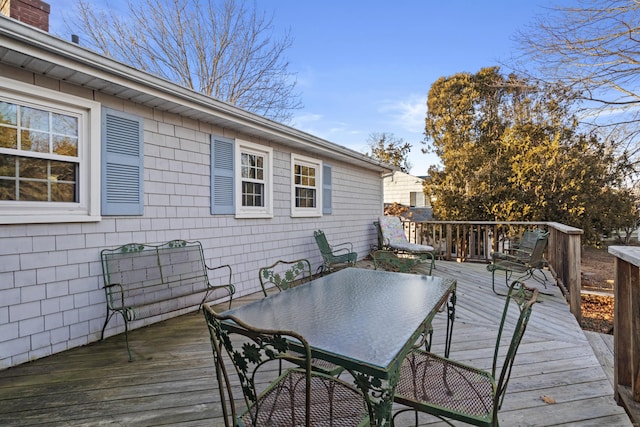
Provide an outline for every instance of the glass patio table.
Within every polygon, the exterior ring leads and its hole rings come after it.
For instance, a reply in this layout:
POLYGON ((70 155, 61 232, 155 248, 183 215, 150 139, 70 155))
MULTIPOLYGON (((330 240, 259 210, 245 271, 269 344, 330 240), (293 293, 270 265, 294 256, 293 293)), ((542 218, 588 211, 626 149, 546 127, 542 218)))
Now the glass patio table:
POLYGON ((354 375, 356 384, 364 393, 368 393, 374 406, 374 419, 371 425, 389 425, 394 394, 401 363, 414 344, 428 332, 432 320, 444 303, 448 303, 447 350, 454 316, 456 281, 439 277, 355 268, 347 268, 319 278, 305 284, 225 312, 251 325, 261 328, 294 331, 304 336, 310 345, 313 357, 323 359, 344 367, 354 375))

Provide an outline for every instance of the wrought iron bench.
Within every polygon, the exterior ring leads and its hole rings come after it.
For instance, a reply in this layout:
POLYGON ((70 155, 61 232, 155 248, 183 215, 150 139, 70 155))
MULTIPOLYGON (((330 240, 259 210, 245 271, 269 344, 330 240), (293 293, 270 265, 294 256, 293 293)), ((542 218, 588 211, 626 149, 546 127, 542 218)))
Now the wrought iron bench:
POLYGON ((174 240, 160 245, 153 245, 133 243, 114 248, 101 250, 102 267, 107 306, 107 316, 101 334, 101 341, 104 337, 104 332, 109 321, 116 314, 120 314, 124 320, 126 344, 130 362, 132 357, 128 339, 129 322, 195 306, 201 307, 214 291, 222 289, 223 295, 217 298, 228 297, 230 308, 235 289, 232 283, 232 269, 228 264, 210 268, 206 263, 201 243, 197 241, 174 240), (212 285, 209 274, 222 284, 212 285))

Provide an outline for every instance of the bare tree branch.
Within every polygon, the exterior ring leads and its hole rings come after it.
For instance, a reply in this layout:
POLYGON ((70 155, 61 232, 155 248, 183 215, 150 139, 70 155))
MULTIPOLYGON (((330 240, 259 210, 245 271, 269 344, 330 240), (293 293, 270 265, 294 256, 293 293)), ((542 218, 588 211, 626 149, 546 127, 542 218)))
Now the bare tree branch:
POLYGON ((101 12, 89 1, 79 0, 77 4, 77 23, 89 47, 105 55, 205 94, 274 120, 289 122, 295 109, 301 108, 294 74, 288 71, 289 64, 284 53, 293 43, 288 31, 279 40, 274 37, 273 18, 257 12, 255 6, 249 9, 241 0, 128 0, 128 15, 119 17, 111 8, 101 12))
POLYGON ((542 15, 528 28, 520 32, 516 37, 524 61, 512 67, 519 72, 545 82, 560 83, 579 93, 584 105, 581 115, 581 123, 590 125, 604 135, 617 135, 616 143, 618 151, 625 151, 636 156, 640 153, 640 121, 638 116, 640 105, 640 0, 579 0, 577 7, 555 7, 548 10, 548 14, 542 15))

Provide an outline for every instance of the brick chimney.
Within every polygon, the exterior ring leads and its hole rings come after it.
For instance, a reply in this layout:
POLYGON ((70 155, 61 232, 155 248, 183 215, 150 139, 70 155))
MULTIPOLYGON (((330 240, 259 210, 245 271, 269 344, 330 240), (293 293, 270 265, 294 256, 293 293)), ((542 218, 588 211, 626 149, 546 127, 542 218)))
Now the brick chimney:
POLYGON ((0 0, 0 12, 1 14, 18 20, 47 32, 49 31, 49 23, 50 5, 40 0, 0 0))

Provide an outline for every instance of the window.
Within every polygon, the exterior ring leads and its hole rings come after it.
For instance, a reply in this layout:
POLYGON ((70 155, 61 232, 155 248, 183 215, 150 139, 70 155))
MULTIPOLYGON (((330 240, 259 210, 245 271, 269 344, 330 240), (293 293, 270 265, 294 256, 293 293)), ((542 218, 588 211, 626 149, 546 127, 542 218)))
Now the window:
POLYGON ((11 223, 93 221, 99 220, 99 199, 94 196, 100 194, 99 179, 100 175, 99 150, 91 146, 91 140, 99 141, 100 107, 98 103, 7 79, 0 78, 0 84, 3 88, 0 92, 0 223, 11 223))
POLYGON ((291 215, 295 217, 316 217, 322 215, 322 197, 323 193, 322 188, 323 180, 322 175, 323 167, 320 161, 310 158, 293 154, 291 155, 292 173, 292 194, 291 215))
POLYGON ((423 192, 410 192, 410 206, 413 207, 425 207, 426 205, 425 200, 425 196, 423 192))
POLYGON ((272 157, 272 149, 270 148, 238 140, 236 144, 236 195, 236 217, 243 218, 267 218, 273 216, 272 199, 272 171, 271 167, 272 157))

